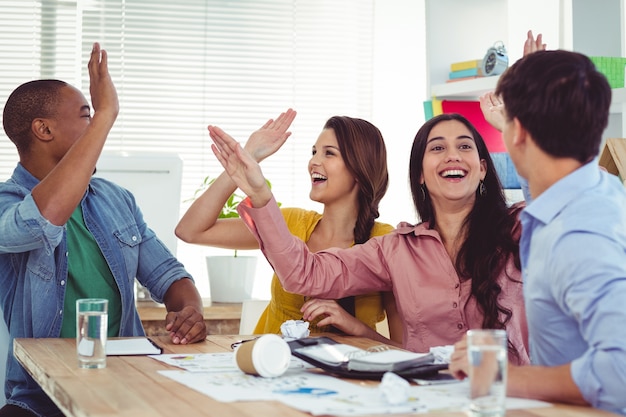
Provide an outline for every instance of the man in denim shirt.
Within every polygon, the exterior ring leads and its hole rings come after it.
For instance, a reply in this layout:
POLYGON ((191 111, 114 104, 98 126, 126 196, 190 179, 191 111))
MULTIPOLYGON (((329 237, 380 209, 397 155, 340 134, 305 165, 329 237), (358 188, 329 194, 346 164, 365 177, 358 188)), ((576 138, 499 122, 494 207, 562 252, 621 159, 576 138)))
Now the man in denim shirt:
MULTIPOLYGON (((119 109, 116 91, 108 72, 106 52, 94 43, 89 63, 90 89, 94 113, 79 90, 59 80, 39 80, 23 84, 12 93, 5 105, 3 123, 7 136, 17 145, 20 161, 11 178, 0 187, 0 301, 11 339, 18 337, 75 337, 75 299, 87 297, 109 298, 109 336, 138 336, 144 333, 134 302, 134 281, 136 277, 149 290, 156 301, 165 303, 167 309, 166 326, 174 343, 186 344, 204 340, 206 333, 202 312, 202 301, 190 276, 147 226, 131 193, 108 181, 92 177, 97 161, 119 109)), ((8 355, 5 391, 8 404, 0 410, 0 416, 52 416, 63 415, 10 353, 8 355)))

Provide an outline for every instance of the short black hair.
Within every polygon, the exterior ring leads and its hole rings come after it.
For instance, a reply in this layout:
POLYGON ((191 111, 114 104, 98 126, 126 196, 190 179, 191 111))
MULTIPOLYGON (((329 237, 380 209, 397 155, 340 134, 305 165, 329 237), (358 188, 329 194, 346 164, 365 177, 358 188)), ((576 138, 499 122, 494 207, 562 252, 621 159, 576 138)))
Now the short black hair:
POLYGON ((587 163, 598 155, 603 133, 608 123, 609 111, 611 100, 611 88, 605 76, 596 69, 593 63, 587 56, 575 52, 560 50, 536 51, 524 57, 511 66, 501 77, 495 91, 503 100, 507 118, 511 120, 517 118, 543 151, 554 157, 566 157, 573 158, 582 163, 587 163))
POLYGON ((31 143, 31 138, 30 131, 32 122, 35 118, 42 117, 50 117, 54 116, 57 103, 59 99, 59 91, 68 85, 65 81, 47 79, 45 80, 37 80, 26 82, 15 89, 10 95, 5 105, 3 113, 3 125, 5 132, 11 141, 16 145, 18 152, 22 153, 27 151, 31 143))

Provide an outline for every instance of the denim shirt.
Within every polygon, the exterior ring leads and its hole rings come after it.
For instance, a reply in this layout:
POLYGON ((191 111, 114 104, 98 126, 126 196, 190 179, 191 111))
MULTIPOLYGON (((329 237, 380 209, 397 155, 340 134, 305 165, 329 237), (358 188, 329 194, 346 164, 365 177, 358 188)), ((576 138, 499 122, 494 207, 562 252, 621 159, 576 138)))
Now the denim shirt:
MULTIPOLYGON (((31 195, 32 188, 39 182, 19 163, 9 180, 0 184, 0 289, 0 304, 9 330, 11 345, 14 338, 43 338, 60 336, 68 268, 65 226, 53 225, 41 215, 31 195)), ((93 177, 81 203, 86 226, 93 235, 113 275, 121 296, 122 312, 119 336, 140 336, 145 334, 134 303, 134 281, 136 277, 148 290, 155 301, 162 302, 168 288, 175 281, 190 275, 146 224, 132 194, 128 191, 106 180, 93 177)), ((56 415, 59 411, 16 360, 9 349, 5 389, 8 403, 27 408, 42 416, 56 415)))

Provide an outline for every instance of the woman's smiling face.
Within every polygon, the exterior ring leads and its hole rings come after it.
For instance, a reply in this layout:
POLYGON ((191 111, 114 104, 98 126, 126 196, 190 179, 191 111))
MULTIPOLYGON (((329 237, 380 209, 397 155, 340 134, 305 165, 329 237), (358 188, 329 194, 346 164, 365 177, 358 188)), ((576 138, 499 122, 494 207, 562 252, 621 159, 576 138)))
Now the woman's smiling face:
POLYGON ((439 123, 433 127, 428 136, 426 148, 423 159, 423 169, 420 182, 425 183, 430 195, 434 202, 444 200, 451 200, 455 201, 466 200, 473 202, 479 183, 486 175, 486 162, 480 159, 474 138, 466 126, 458 120, 447 120, 439 123))
POLYGON ((358 186, 354 177, 348 169, 343 159, 334 130, 332 129, 324 129, 319 136, 315 144, 312 148, 312 155, 308 166, 311 177, 312 185, 310 193, 310 198, 315 201, 326 204, 347 198, 356 199, 356 195, 358 191, 358 186))

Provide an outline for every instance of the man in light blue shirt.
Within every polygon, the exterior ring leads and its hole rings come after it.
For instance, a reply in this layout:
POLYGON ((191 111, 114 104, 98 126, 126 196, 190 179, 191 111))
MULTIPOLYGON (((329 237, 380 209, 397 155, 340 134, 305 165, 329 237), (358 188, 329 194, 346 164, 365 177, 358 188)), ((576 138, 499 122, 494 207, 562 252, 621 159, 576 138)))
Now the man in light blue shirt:
MULTIPOLYGON (((106 52, 95 43, 89 63, 90 90, 94 113, 81 92, 61 80, 36 80, 22 84, 9 97, 3 110, 3 127, 18 149, 20 161, 11 178, 0 185, 0 301, 11 341, 17 337, 75 337, 75 313, 73 307, 77 298, 102 297, 109 299, 109 313, 113 319, 108 334, 118 336, 137 336, 145 334, 134 303, 134 282, 136 278, 149 289, 154 299, 164 303, 168 311, 165 321, 173 343, 189 343, 204 340, 207 331, 202 312, 202 301, 189 274, 147 226, 131 193, 106 180, 92 177, 97 161, 119 109, 116 91, 108 72, 106 52)), ((61 412, 21 366, 9 351, 5 385, 6 405, 0 409, 0 417, 62 416, 61 412)))
MULTIPOLYGON (((521 215, 523 233, 520 242, 525 304, 528 319, 531 366, 509 366, 508 395, 577 404, 585 404, 626 415, 626 269, 626 192, 618 178, 599 169, 597 160, 603 132, 607 125, 611 98, 611 89, 606 79, 586 56, 574 52, 539 50, 520 59, 501 76, 495 94, 503 100, 503 139, 519 174, 527 180, 532 201, 521 215)), ((465 374, 462 364, 454 363, 450 367, 457 376, 465 374)))

